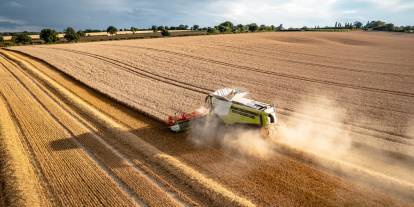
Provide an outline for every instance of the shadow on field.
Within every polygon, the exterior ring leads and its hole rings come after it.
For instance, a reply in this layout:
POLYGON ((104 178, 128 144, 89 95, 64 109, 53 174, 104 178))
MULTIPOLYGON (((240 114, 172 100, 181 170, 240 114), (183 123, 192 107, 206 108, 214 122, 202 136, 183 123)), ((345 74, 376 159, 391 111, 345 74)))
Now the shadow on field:
MULTIPOLYGON (((175 157, 179 157, 183 158, 187 157, 205 155, 207 158, 211 150, 216 150, 211 148, 199 148, 195 146, 189 141, 187 139, 187 133, 173 133, 166 127, 161 128, 148 126, 137 129, 123 132, 112 133, 117 129, 102 129, 95 133, 86 133, 62 139, 51 141, 49 144, 52 149, 56 151, 67 151, 79 149, 84 149, 88 153, 98 158, 105 159, 104 162, 109 160, 110 166, 108 167, 122 167, 124 160, 119 157, 114 155, 113 151, 107 146, 109 146, 124 155, 126 155, 131 159, 139 158, 141 156, 139 151, 135 149, 126 141, 122 141, 123 137, 130 136, 132 133, 137 139, 141 139, 164 153, 168 154, 175 157)), ((216 159, 206 159, 202 161, 205 164, 218 162, 216 159)))
MULTIPOLYGON (((109 148, 97 139, 96 134, 92 133, 85 133, 78 136, 55 140, 50 142, 50 146, 53 150, 58 151, 69 151, 79 149, 81 149, 88 154, 92 156, 92 158, 98 161, 111 169, 114 168, 119 168, 129 166, 124 159, 118 156, 109 148)), ((67 155, 70 156, 70 154, 67 155)))
MULTIPOLYGON (((204 164, 212 164, 229 159, 228 154, 223 153, 223 149, 215 145, 210 145, 196 146, 189 138, 189 133, 185 132, 181 133, 173 133, 166 127, 162 123, 150 121, 149 125, 147 126, 125 132, 125 134, 133 134, 137 139, 141 139, 164 153, 189 161, 195 157, 199 158, 205 156, 206 158, 202 159, 204 164), (215 154, 213 159, 208 159, 212 157, 211 153, 215 154)), ((51 141, 50 146, 53 150, 58 151, 72 150, 80 148, 77 142, 88 151, 93 152, 97 150, 102 150, 107 147, 97 140, 104 140, 107 145, 120 147, 124 150, 130 150, 129 154, 133 155, 140 152, 130 149, 134 148, 122 141, 123 132, 116 134, 111 134, 112 129, 102 129, 97 134, 93 133, 88 133, 68 138, 51 141)), ((402 152, 394 152, 378 149, 374 147, 359 143, 352 143, 349 152, 352 154, 358 154, 364 157, 377 157, 378 161, 391 166, 404 166, 410 170, 414 170, 414 165, 406 165, 414 162, 414 157, 402 152)), ((288 156, 309 164, 306 158, 300 159, 275 146, 275 152, 288 156)), ((230 154, 230 158, 234 155, 230 154)))
POLYGON ((50 144, 53 150, 58 151, 62 151, 75 149, 79 148, 79 146, 75 144, 74 140, 71 138, 64 138, 66 139, 61 139, 52 141, 50 144))

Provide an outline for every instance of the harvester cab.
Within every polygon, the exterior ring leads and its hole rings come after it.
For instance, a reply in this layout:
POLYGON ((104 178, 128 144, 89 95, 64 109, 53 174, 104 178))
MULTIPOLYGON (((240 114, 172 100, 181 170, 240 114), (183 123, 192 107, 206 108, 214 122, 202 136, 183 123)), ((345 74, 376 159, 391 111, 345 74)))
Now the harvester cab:
POLYGON ((255 126, 262 128, 266 136, 269 136, 275 127, 277 122, 276 112, 274 106, 247 98, 246 97, 248 93, 236 88, 222 88, 208 95, 205 100, 206 104, 209 109, 207 112, 201 112, 184 113, 169 117, 168 122, 169 128, 173 131, 177 132, 185 130, 192 125, 189 121, 209 115, 213 115, 219 118, 224 123, 228 125, 235 125, 233 124, 255 126))

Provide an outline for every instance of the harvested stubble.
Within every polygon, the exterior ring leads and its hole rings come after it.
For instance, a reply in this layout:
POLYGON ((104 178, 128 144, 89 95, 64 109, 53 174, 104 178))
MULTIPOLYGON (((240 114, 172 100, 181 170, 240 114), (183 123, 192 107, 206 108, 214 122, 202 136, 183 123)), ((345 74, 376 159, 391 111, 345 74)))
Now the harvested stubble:
MULTIPOLYGON (((94 131, 99 131, 91 127, 87 127, 90 123, 80 117, 77 117, 71 108, 57 98, 53 93, 48 93, 41 84, 37 84, 38 87, 30 86, 30 80, 37 82, 34 80, 26 77, 16 69, 14 72, 17 77, 30 88, 31 93, 41 101, 44 105, 59 121, 65 125, 66 129, 73 134, 73 140, 78 143, 98 160, 102 164, 101 168, 105 169, 114 175, 113 179, 124 184, 126 186, 131 189, 132 192, 137 194, 138 198, 135 199, 139 201, 142 200, 146 205, 157 206, 174 206, 178 204, 165 193, 163 189, 155 188, 153 181, 142 175, 139 170, 133 167, 130 161, 126 160, 109 146, 101 141, 102 138, 95 134, 94 131), (53 98, 53 102, 49 100, 53 98), (64 109, 67 113, 61 110, 64 109)), ((69 139, 65 139, 54 141, 52 146, 59 149, 58 144, 72 141, 69 139)), ((108 136, 106 133, 102 136, 108 136)))
MULTIPOLYGON (((302 33, 279 34, 269 33, 267 34, 211 36, 174 39, 151 40, 34 47, 14 48, 41 58, 83 82, 119 100, 157 117, 163 119, 167 113, 198 107, 203 99, 203 94, 141 76, 135 76, 125 71, 125 67, 135 70, 143 69, 164 77, 168 77, 212 90, 224 86, 240 86, 250 90, 255 98, 271 102, 275 100, 279 107, 282 121, 293 116, 300 118, 308 116, 306 111, 295 111, 302 99, 311 100, 317 98, 313 95, 313 91, 323 92, 327 97, 333 97, 350 112, 347 120, 357 133, 354 138, 359 142, 395 152, 401 147, 409 151, 412 147, 406 144, 411 142, 398 127, 404 128, 407 120, 412 117, 413 111, 409 88, 412 84, 412 66, 411 51, 407 47, 412 40, 406 37, 396 37, 380 34, 367 33, 329 34, 314 33, 304 38, 302 33), (100 55, 102 59, 113 59, 116 64, 110 63, 82 53, 64 51, 68 49, 100 55), (357 119, 361 116, 367 116, 369 121, 357 119), (383 80, 388 84, 380 84, 383 80)), ((146 134, 143 138, 163 151, 171 153, 233 190, 262 205, 305 205, 311 203, 315 205, 398 205, 397 201, 360 186, 355 186, 341 179, 311 169, 307 166, 285 157, 276 157, 268 161, 255 161, 256 165, 248 167, 230 162, 230 166, 222 152, 210 149, 194 151, 194 147, 183 141, 184 136, 178 136, 180 140, 172 140, 168 133, 145 130, 133 132, 139 135, 146 134)), ((359 161, 364 164, 381 157, 381 149, 359 161)), ((143 126, 131 124, 133 130, 143 126)), ((405 164, 404 170, 409 172, 410 166, 405 164)), ((393 168, 387 167, 386 171, 393 173, 393 168)), ((392 162, 404 162, 393 158, 392 162)))
MULTIPOLYGON (((31 47, 18 47, 12 48, 43 59, 84 83, 129 105, 162 120, 169 114, 179 111, 191 111, 201 105, 205 94, 198 92, 201 88, 204 93, 225 86, 235 86, 248 89, 254 98, 277 104, 282 123, 293 116, 313 120, 318 117, 309 116, 309 111, 299 110, 303 100, 318 107, 316 100, 322 95, 336 100, 346 112, 344 121, 352 132, 355 143, 377 148, 380 156, 382 151, 399 154, 409 158, 413 156, 413 136, 408 128, 414 119, 414 95, 410 89, 414 86, 412 68, 414 64, 409 45, 413 44, 413 36, 376 33, 350 32, 352 33, 270 33, 142 40, 31 47), (143 73, 150 72, 160 77, 167 77, 188 84, 184 86, 195 90, 185 89, 183 85, 173 85, 174 81, 159 81, 132 73, 128 70, 143 73)), ((392 166, 386 170, 391 176, 395 172, 392 166)), ((362 159, 361 163, 371 163, 362 159)))
MULTIPOLYGON (((37 171, 42 179, 41 182, 47 187, 47 191, 52 195, 48 198, 57 205, 77 205, 81 204, 86 205, 133 205, 133 202, 125 195, 102 169, 91 159, 87 153, 81 149, 77 149, 77 143, 70 140, 67 142, 59 142, 56 146, 52 147, 50 143, 58 140, 70 138, 71 135, 64 126, 54 118, 53 114, 44 107, 39 100, 34 98, 31 92, 9 72, 3 68, 1 72, 3 77, 7 80, 1 83, 1 91, 12 110, 15 122, 19 124, 19 128, 22 132, 20 137, 25 139, 25 144, 30 150, 31 155, 36 164, 37 171), (55 149, 72 149, 63 153, 55 149), (109 197, 113 197, 111 200, 105 199, 109 197)), ((2 59, 2 64, 10 68, 14 67, 2 59)))
MULTIPOLYGON (((113 104, 110 99, 106 99, 102 100, 98 97, 94 97, 85 93, 84 88, 75 82, 71 83, 67 83, 54 72, 46 69, 41 70, 60 83, 83 98, 119 121, 125 124, 136 133, 139 137, 156 146, 164 152, 171 153, 210 176, 231 187, 231 190, 247 196, 260 205, 285 205, 289 206, 296 205, 341 205, 349 204, 370 206, 371 205, 398 205, 398 202, 376 192, 359 186, 352 185, 348 182, 317 171, 313 168, 291 160, 283 156, 282 157, 276 156, 273 160, 265 161, 255 160, 256 166, 251 166, 236 162, 228 157, 224 156, 219 150, 209 149, 197 149, 197 153, 193 153, 193 147, 184 141, 182 136, 177 136, 171 137, 170 133, 159 129, 161 128, 160 124, 150 120, 130 110, 123 111, 125 107, 118 104, 113 104), (341 194, 341 199, 336 196, 337 192, 341 194), (320 188, 315 188, 315 186, 325 186, 320 188), (144 129, 143 133, 139 129, 144 129)), ((32 61, 39 69, 41 64, 32 61)), ((116 141, 112 141, 111 144, 118 145, 116 141)))
POLYGON ((166 114, 198 107, 202 102, 201 96, 170 85, 135 77, 118 67, 87 56, 66 51, 56 51, 51 49, 70 49, 87 52, 116 60, 121 63, 127 63, 138 68, 148 70, 161 76, 165 76, 214 90, 223 86, 236 86, 248 89, 257 98, 278 104, 279 108, 295 110, 303 98, 311 101, 321 94, 334 98, 351 112, 345 120, 358 126, 404 136, 403 130, 409 120, 413 118, 412 98, 413 74, 410 68, 414 65, 411 57, 412 53, 408 46, 414 41, 408 36, 393 36, 388 34, 356 33, 270 33, 180 38, 95 43, 13 48, 41 58, 49 62, 83 82, 163 120, 166 114), (176 94, 181 94, 182 99, 172 103, 164 100, 176 100, 176 94))
POLYGON ((0 94, 0 158, 1 156, 0 165, 0 176, 3 183, 2 185, 1 194, 5 206, 49 206, 50 204, 47 200, 31 163, 23 145, 21 142, 17 131, 7 107, 2 94, 0 94))
MULTIPOLYGON (((123 142, 127 142, 131 146, 135 147, 147 157, 155 162, 159 165, 165 167, 171 173, 183 182, 191 186, 196 190, 207 196, 218 205, 225 206, 254 206, 251 202, 244 198, 238 196, 233 193, 214 181, 208 178, 184 164, 175 158, 160 151, 156 148, 142 140, 135 135, 129 132, 127 128, 109 118, 61 86, 53 80, 36 70, 26 63, 17 60, 21 66, 31 71, 31 74, 49 86, 53 91, 61 96, 67 103, 76 108, 89 118, 100 125, 106 127, 108 131, 109 131, 123 142)), ((8 58, 14 59, 12 55, 6 54, 8 58)))

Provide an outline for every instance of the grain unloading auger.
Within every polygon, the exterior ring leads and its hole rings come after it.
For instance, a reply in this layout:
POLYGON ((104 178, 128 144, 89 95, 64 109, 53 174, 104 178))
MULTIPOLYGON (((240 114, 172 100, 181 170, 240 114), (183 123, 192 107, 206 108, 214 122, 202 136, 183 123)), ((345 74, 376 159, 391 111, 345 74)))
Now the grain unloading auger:
POLYGON ((202 111, 197 111, 190 113, 183 113, 173 116, 169 116, 167 121, 170 129, 175 132, 179 132, 184 131, 190 127, 192 121, 208 116, 217 116, 221 122, 228 125, 242 125, 255 126, 262 129, 262 131, 266 136, 270 136, 271 133, 276 126, 277 120, 275 109, 272 105, 246 98, 247 92, 241 91, 240 89, 230 88, 224 88, 215 91, 207 96, 205 100, 208 110, 202 111))

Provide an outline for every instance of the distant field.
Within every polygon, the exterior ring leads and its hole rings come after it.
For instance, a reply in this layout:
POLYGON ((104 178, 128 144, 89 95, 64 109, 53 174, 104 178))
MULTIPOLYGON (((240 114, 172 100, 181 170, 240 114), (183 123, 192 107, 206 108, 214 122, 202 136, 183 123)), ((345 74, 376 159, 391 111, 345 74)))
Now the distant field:
MULTIPOLYGON (((81 174, 82 179, 99 177, 108 197, 120 193, 122 204, 136 203, 137 198, 145 204, 156 205, 152 199, 159 196, 171 205, 188 204, 229 206, 236 205, 247 206, 254 204, 261 206, 398 206, 411 205, 414 200, 414 113, 414 36, 408 34, 373 32, 326 33, 322 32, 293 32, 285 33, 267 32, 269 33, 238 34, 98 42, 74 44, 44 45, 12 47, 12 51, 23 53, 6 52, 0 71, 5 82, 0 82, 0 110, 7 111, 7 105, 17 116, 3 116, 4 120, 14 119, 14 123, 43 125, 34 118, 24 114, 35 114, 50 125, 49 133, 36 140, 37 127, 27 127, 29 145, 36 145, 33 157, 39 159, 38 168, 46 171, 45 176, 54 178, 68 169, 67 174, 75 177, 77 172, 67 166, 73 165, 90 167, 88 174, 81 174), (279 117, 279 136, 293 138, 269 147, 274 154, 266 159, 257 158, 235 159, 235 152, 228 149, 211 146, 200 148, 192 144, 188 134, 171 134, 162 123, 169 114, 182 111, 189 112, 202 106, 205 95, 221 87, 239 87, 250 92, 252 97, 258 100, 275 104, 279 117), (58 160, 68 156, 76 158, 79 162, 59 164, 58 160), (56 165, 49 166, 43 158, 43 154, 51 155, 56 165), (71 135, 79 147, 71 147, 68 131, 79 136, 71 135), (144 181, 150 193, 146 194, 137 183, 144 181), (102 140, 113 148, 94 142, 89 140, 102 140), (20 99, 32 107, 16 104, 20 99), (147 176, 141 177, 136 168, 145 172, 147 176), (56 69, 44 64, 36 58, 53 65, 56 69), (90 92, 88 86, 102 93, 90 92), (95 159, 86 159, 91 153, 95 159), (48 148, 47 142, 56 143, 48 148)), ((39 195, 48 196, 43 191, 57 192, 66 187, 69 193, 55 200, 68 205, 77 191, 72 183, 59 184, 59 179, 50 179, 51 185, 44 190, 35 182, 31 185, 39 188, 39 195)), ((97 204, 92 191, 82 195, 83 203, 97 204)), ((79 182, 84 189, 98 187, 86 182, 79 182)), ((110 204, 115 201, 103 199, 110 204)))

